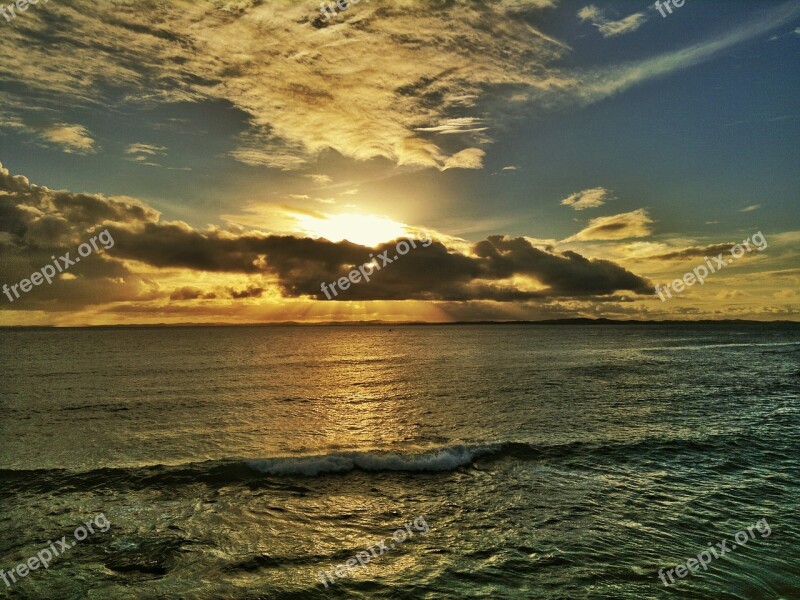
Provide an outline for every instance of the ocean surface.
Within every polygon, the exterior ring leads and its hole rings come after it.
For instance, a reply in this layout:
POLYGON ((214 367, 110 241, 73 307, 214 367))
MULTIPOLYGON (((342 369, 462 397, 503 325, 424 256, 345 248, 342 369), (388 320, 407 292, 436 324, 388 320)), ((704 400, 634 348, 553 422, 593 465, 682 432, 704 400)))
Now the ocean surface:
POLYGON ((6 573, 48 547, 58 555, 8 585, 0 579, 0 597, 61 599, 308 598, 755 599, 800 599, 800 328, 783 325, 473 325, 443 326, 195 327, 183 328, 0 330, 0 568, 6 573), (730 551, 665 587, 662 574, 726 539, 730 551), (730 550, 736 532, 752 529, 747 543, 730 550), (350 560, 371 548, 369 562, 350 560))

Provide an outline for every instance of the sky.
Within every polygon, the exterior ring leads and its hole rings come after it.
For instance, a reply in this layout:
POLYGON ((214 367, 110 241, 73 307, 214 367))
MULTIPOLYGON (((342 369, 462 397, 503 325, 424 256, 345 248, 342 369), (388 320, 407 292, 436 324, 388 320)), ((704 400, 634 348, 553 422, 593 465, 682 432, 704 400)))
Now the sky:
POLYGON ((559 318, 799 320, 800 242, 800 2, 688 0, 680 7, 641 1, 579 2, 564 0, 364 0, 323 16, 318 2, 241 0, 57 0, 0 16, 0 282, 0 325, 87 325, 171 323, 530 320, 559 318), (332 295, 325 287, 370 262, 371 280, 355 277, 332 295), (398 238, 417 241, 398 253, 398 238))

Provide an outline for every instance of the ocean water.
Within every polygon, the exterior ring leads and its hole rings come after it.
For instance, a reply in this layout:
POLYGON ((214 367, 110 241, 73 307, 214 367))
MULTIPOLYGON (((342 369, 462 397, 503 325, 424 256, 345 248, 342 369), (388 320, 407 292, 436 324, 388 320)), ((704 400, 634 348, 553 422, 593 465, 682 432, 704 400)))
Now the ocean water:
POLYGON ((47 547, 56 552, 47 569, 41 566, 7 585, 0 579, 0 598, 369 598, 800 599, 800 328, 781 325, 456 326, 230 327, 25 330, 3 330, 0 351, 0 568, 5 573, 47 547), (666 587, 661 575, 726 539, 728 551, 666 587), (731 549, 735 534, 759 523, 745 542, 731 549))

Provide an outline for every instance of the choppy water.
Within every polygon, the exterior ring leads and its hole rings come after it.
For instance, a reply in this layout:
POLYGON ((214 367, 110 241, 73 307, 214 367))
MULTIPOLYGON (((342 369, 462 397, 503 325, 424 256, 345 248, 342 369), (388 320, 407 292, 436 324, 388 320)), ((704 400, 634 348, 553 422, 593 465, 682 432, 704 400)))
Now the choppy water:
POLYGON ((8 570, 101 512, 112 525, 108 532, 97 531, 8 588, 0 579, 0 597, 21 598, 704 598, 800 598, 800 466, 800 328, 783 326, 441 326, 369 327, 3 330, 0 351, 0 568, 8 570), (761 519, 767 519, 772 533, 761 535, 666 589, 658 570, 672 568, 761 519), (325 589, 318 577, 420 517, 430 526, 325 589))

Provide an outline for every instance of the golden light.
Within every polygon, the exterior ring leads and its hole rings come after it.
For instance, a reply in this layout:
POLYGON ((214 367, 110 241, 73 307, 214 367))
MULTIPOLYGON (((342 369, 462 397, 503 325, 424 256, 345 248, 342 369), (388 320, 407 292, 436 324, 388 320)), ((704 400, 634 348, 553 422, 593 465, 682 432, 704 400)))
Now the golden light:
POLYGON ((382 242, 390 241, 402 236, 410 234, 406 226, 389 218, 373 215, 354 214, 350 213, 320 217, 300 214, 296 216, 298 225, 303 233, 312 237, 320 237, 335 242, 346 240, 358 244, 373 247, 382 242))

